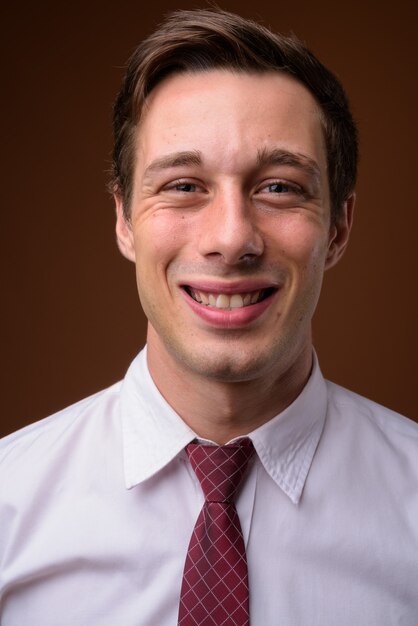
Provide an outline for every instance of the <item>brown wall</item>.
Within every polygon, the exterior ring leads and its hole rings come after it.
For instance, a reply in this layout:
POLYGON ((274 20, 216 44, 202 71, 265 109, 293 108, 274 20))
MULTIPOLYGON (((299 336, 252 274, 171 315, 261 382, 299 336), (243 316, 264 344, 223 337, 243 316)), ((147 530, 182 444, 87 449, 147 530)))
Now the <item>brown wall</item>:
MULTIPOLYGON (((104 190, 111 143, 110 122, 111 104, 122 75, 122 66, 135 45, 169 9, 196 7, 195 0, 184 0, 180 5, 154 0, 151 11, 138 1, 43 3, 16 3, 18 8, 3 9, 3 114, 1 184, 3 227, 1 231, 3 303, 3 411, 0 432, 6 433, 44 416, 119 379, 144 340, 144 320, 137 301, 132 267, 118 255, 113 236, 113 207, 104 190)), ((297 33, 346 85, 361 132, 362 154, 355 225, 350 249, 339 266, 328 274, 315 323, 315 342, 326 376, 417 420, 415 356, 417 351, 415 327, 417 318, 416 287, 417 178, 414 137, 418 107, 415 74, 417 32, 414 27, 413 2, 334 2, 303 0, 278 4, 260 0, 251 5, 233 0, 223 0, 221 7, 263 20, 277 30, 297 33)))

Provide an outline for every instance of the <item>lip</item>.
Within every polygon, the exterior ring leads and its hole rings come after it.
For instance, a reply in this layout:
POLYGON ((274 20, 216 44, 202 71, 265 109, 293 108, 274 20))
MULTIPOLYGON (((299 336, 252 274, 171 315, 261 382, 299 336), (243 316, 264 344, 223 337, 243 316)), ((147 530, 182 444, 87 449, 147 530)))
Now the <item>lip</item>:
POLYGON ((228 294, 247 293, 255 291, 260 291, 264 289, 271 288, 278 289, 279 285, 270 281, 264 280, 247 279, 236 281, 230 281, 227 283, 220 281, 208 280, 198 280, 183 281, 180 287, 186 286, 201 291, 212 293, 221 293, 228 294))
POLYGON ((219 309, 202 304, 193 299, 185 289, 181 288, 180 290, 186 302, 195 314, 197 315, 208 324, 213 327, 225 329, 236 329, 243 328, 256 320, 268 309, 275 299, 279 291, 278 286, 266 282, 242 281, 227 285, 216 282, 192 282, 187 282, 187 286, 202 291, 230 294, 248 292, 274 287, 274 291, 262 301, 241 308, 233 309, 219 309))

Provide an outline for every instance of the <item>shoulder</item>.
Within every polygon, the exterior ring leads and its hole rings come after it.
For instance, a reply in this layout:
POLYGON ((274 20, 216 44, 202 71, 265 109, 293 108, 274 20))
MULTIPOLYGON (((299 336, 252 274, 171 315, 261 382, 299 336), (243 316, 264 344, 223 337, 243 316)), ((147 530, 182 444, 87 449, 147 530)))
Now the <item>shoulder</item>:
POLYGON ((335 435, 338 431, 340 441, 343 440, 354 456, 366 456, 379 464, 385 465, 388 471, 396 464, 400 471, 411 470, 413 475, 418 475, 418 424, 410 419, 373 401, 333 383, 326 381, 328 392, 328 410, 327 417, 328 427, 335 435))
POLYGON ((31 461, 41 461, 46 454, 50 455, 54 449, 61 449, 71 441, 76 433, 80 434, 89 430, 100 429, 100 423, 110 419, 117 406, 121 382, 118 382, 110 387, 86 398, 58 412, 25 427, 5 437, 0 440, 0 476, 5 476, 4 472, 9 473, 22 458, 26 467, 30 466, 31 461))
POLYGON ((418 441, 418 424, 409 418, 371 400, 336 384, 326 380, 328 392, 329 405, 335 410, 342 415, 350 415, 353 420, 367 420, 382 430, 401 436, 408 436, 418 441))

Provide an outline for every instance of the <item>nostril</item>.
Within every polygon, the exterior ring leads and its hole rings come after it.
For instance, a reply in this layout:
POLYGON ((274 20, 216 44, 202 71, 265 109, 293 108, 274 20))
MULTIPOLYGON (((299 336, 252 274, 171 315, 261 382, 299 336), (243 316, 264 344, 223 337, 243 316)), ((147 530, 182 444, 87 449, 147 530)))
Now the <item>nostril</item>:
POLYGON ((240 260, 251 260, 259 256, 258 254, 251 252, 250 252, 243 254, 240 258, 240 260))

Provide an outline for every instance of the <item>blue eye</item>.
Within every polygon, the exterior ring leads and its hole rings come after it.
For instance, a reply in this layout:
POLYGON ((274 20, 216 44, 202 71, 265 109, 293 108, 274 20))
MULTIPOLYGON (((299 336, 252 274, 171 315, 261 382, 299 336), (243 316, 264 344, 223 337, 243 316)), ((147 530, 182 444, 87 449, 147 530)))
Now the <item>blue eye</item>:
POLYGON ((292 188, 284 183, 280 182, 275 182, 277 183, 272 183, 267 186, 267 188, 270 192, 277 193, 287 193, 293 190, 292 189, 292 188))
POLYGON ((186 183, 176 183, 175 188, 177 191, 184 192, 195 192, 196 190, 196 186, 195 184, 184 182, 186 183))

